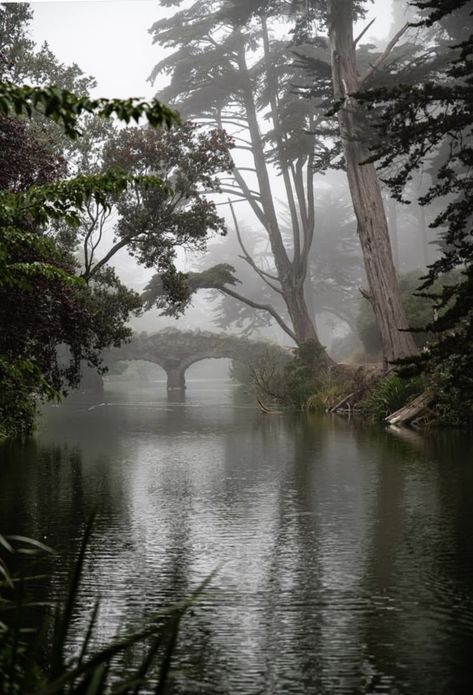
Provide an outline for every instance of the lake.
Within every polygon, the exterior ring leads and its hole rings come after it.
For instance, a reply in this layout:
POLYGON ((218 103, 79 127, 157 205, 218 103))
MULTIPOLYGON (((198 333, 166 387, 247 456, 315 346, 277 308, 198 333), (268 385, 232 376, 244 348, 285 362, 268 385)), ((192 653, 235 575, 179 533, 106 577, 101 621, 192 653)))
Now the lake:
POLYGON ((176 693, 352 695, 357 694, 453 695, 473 693, 473 440, 467 433, 391 431, 342 418, 294 413, 266 416, 260 413, 251 398, 225 380, 189 381, 185 402, 168 401, 163 383, 149 383, 137 389, 110 382, 102 400, 85 399, 45 408, 39 431, 30 442, 0 447, 0 528, 3 533, 23 533, 57 548, 49 591, 61 595, 86 522, 95 507, 99 512, 88 553, 79 609, 73 626, 80 632, 98 595, 101 599, 99 640, 110 639, 121 624, 136 624, 162 606, 189 595, 216 567, 218 572, 183 625, 176 693))

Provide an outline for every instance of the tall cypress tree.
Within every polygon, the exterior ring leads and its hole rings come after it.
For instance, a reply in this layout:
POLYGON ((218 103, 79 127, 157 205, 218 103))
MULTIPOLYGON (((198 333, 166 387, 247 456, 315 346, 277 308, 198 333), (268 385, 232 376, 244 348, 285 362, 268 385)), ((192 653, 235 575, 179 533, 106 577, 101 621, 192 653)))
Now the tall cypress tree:
MULTIPOLYGON (((163 72, 172 76, 168 87, 159 96, 185 115, 218 127, 227 127, 235 138, 234 160, 235 166, 223 189, 235 203, 247 202, 259 226, 265 231, 272 255, 270 267, 260 267, 248 253, 241 234, 241 252, 252 269, 267 286, 275 299, 272 303, 263 302, 257 297, 248 297, 226 283, 219 288, 229 296, 269 313, 295 342, 300 344, 307 340, 318 341, 314 317, 309 304, 307 283, 309 254, 315 234, 314 180, 318 158, 325 155, 323 141, 315 135, 315 123, 324 121, 324 112, 313 103, 295 96, 293 85, 307 79, 303 70, 292 61, 288 48, 289 41, 278 39, 273 26, 275 7, 269 5, 245 23, 238 22, 242 8, 225 0, 192 3, 171 18, 157 22, 151 29, 155 40, 174 51, 153 70, 152 78, 163 72), (276 199, 284 196, 290 219, 289 235, 282 222, 276 199), (275 309, 282 299, 284 310, 275 309), (274 174, 278 174, 281 182, 276 184, 274 174)), ((289 7, 280 2, 277 9, 287 13, 289 7)), ((235 221, 238 227, 238 206, 235 221)))
POLYGON ((430 266, 421 291, 431 295, 433 283, 451 270, 460 270, 460 279, 447 285, 436 297, 436 315, 427 329, 437 334, 437 340, 412 363, 416 370, 420 368, 431 374, 437 393, 437 402, 444 418, 453 422, 459 422, 472 416, 473 402, 473 388, 471 346, 473 342, 473 62, 473 34, 472 30, 473 2, 469 0, 416 0, 415 4, 421 14, 418 25, 435 29, 440 37, 449 57, 446 67, 433 73, 431 78, 415 85, 401 84, 393 89, 370 90, 358 97, 378 114, 378 127, 383 136, 372 148, 372 160, 378 162, 387 183, 396 197, 402 201, 406 185, 416 171, 435 165, 430 185, 419 201, 422 206, 441 205, 440 211, 431 226, 439 230, 443 248, 440 258, 430 266))

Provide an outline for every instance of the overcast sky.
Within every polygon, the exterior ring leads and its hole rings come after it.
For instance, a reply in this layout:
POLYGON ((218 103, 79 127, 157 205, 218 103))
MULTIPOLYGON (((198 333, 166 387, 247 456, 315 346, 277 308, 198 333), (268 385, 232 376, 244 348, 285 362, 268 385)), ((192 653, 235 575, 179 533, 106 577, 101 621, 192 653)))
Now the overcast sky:
MULTIPOLYGON (((57 0, 45 2, 32 2, 34 13, 32 28, 33 37, 39 44, 46 40, 55 54, 65 63, 76 62, 86 72, 95 76, 98 82, 97 95, 112 97, 152 96, 155 91, 146 80, 153 67, 163 55, 162 49, 153 44, 148 30, 155 21, 167 13, 175 11, 175 8, 163 9, 156 0, 57 0)), ((374 34, 381 39, 388 33, 391 21, 391 0, 376 0, 368 14, 368 21, 376 16, 376 21, 368 35, 374 34)))
POLYGON ((34 18, 32 25, 33 37, 38 44, 46 40, 55 54, 65 63, 76 62, 84 71, 96 77, 99 85, 96 93, 108 97, 151 96, 154 91, 146 79, 163 52, 153 44, 148 30, 155 20, 163 15, 163 10, 155 0, 63 0, 55 2, 33 2, 34 18))

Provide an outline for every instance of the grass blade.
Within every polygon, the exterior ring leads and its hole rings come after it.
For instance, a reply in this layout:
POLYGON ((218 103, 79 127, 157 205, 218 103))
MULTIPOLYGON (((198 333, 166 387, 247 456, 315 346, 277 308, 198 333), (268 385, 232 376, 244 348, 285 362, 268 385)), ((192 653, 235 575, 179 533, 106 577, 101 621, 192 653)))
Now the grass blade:
POLYGON ((54 640, 52 652, 52 667, 51 672, 53 677, 58 676, 64 669, 64 649, 74 608, 77 598, 85 560, 86 553, 95 520, 95 512, 91 516, 86 526, 79 551, 78 557, 76 561, 71 575, 67 597, 64 609, 58 616, 59 620, 56 622, 54 640))
POLYGON ((165 691, 171 666, 171 661, 175 652, 177 641, 180 624, 181 616, 177 616, 172 626, 171 631, 163 661, 160 669, 158 685, 155 691, 156 695, 163 695, 165 691))

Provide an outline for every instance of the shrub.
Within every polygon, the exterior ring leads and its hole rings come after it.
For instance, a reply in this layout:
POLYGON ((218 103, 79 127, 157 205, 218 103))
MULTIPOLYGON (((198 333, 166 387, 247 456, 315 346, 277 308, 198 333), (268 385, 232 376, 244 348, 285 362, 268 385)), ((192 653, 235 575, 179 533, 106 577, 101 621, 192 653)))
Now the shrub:
POLYGON ((453 427, 460 427, 471 425, 473 418, 473 368, 471 354, 457 352, 450 355, 436 364, 428 377, 436 396, 434 410, 436 418, 442 426, 453 427))
POLYGON ((390 414, 401 408, 414 398, 422 393, 425 389, 425 381, 422 377, 409 378, 402 378, 396 373, 391 373, 386 376, 378 380, 359 404, 359 408, 366 417, 373 420, 382 421, 390 414))
POLYGON ((352 391, 353 387, 345 378, 332 369, 320 375, 319 379, 315 385, 315 390, 305 401, 302 406, 304 410, 325 412, 339 402, 352 391))

